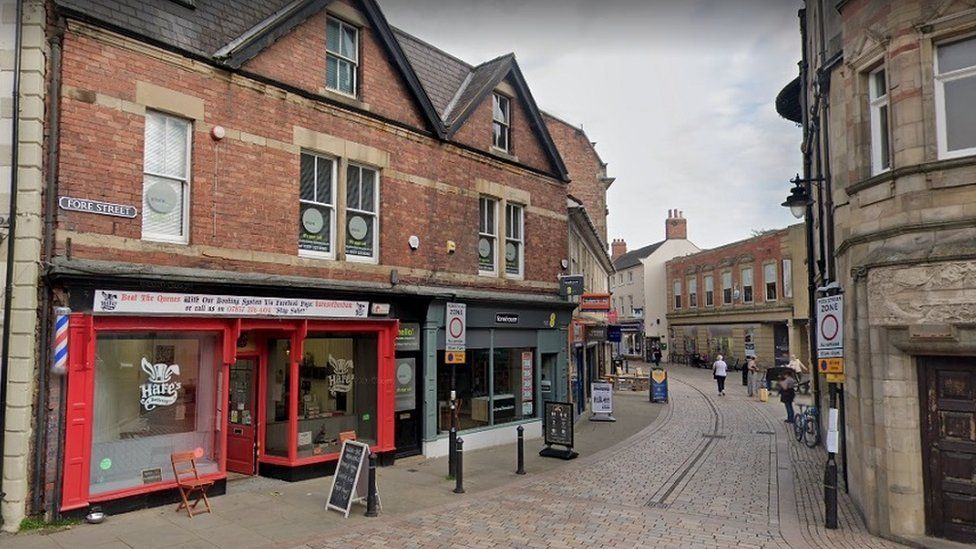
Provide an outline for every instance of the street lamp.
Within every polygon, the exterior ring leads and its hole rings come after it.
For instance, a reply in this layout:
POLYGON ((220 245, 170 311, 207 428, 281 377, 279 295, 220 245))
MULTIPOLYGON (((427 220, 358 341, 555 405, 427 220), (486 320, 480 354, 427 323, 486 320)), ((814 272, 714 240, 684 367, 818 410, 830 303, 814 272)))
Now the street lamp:
POLYGON ((798 175, 792 181, 795 185, 791 190, 789 196, 781 205, 789 208, 793 216, 798 219, 803 218, 806 212, 806 208, 811 202, 810 197, 805 186, 802 185, 798 175))

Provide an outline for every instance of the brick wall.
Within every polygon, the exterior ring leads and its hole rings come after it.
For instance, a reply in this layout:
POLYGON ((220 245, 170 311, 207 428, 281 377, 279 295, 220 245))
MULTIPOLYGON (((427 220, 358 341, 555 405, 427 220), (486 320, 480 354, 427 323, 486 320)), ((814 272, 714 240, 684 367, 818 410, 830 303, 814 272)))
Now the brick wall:
POLYGON ((607 218, 606 185, 603 181, 606 177, 606 167, 596 152, 589 138, 582 130, 552 116, 544 115, 545 122, 565 164, 570 176, 569 193, 581 201, 604 243, 607 243, 607 218))
MULTIPOLYGON (((151 87, 158 94, 181 94, 179 105, 200 105, 185 115, 194 119, 189 246, 141 242, 141 221, 60 211, 58 222, 58 253, 64 253, 65 240, 72 238, 72 257, 280 274, 295 274, 341 280, 388 280, 390 267, 401 269, 401 281, 550 292, 566 249, 565 185, 557 181, 348 111, 302 98, 73 22, 65 36, 59 194, 136 205, 141 211, 144 116, 149 107, 141 91, 151 87), (324 140, 352 155, 364 155, 380 164, 380 265, 297 258, 299 153, 303 148, 295 127, 321 132, 324 140), (479 181, 489 182, 529 199, 525 217, 525 281, 477 276, 476 254, 479 181), (218 144, 208 132, 216 124, 226 128, 227 136, 218 144), (420 249, 412 252, 405 241, 413 233, 422 239, 420 249), (448 239, 457 243, 456 253, 445 253, 448 239)), ((388 87, 395 103, 399 93, 395 87, 388 87)))

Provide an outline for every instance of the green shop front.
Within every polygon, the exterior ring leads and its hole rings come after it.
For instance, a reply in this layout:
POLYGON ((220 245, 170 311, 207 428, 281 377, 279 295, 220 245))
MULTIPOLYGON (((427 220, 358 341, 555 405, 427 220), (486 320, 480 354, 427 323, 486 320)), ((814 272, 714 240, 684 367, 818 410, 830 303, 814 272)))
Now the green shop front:
POLYGON ((445 350, 448 337, 446 326, 448 302, 444 300, 432 300, 424 328, 424 423, 423 454, 432 457, 446 455, 448 451, 448 433, 451 423, 450 398, 453 389, 456 399, 458 428, 465 441, 465 450, 515 442, 517 425, 525 427, 525 438, 541 437, 541 419, 543 404, 546 400, 568 401, 567 328, 575 304, 555 300, 531 302, 465 301, 465 351, 462 358, 445 350))

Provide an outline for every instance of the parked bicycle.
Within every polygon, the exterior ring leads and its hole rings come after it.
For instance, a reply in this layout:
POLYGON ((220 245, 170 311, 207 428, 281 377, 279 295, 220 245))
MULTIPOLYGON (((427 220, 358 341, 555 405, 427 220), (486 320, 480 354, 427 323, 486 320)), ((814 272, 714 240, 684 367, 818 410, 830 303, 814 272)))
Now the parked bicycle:
POLYGON ((816 406, 799 404, 800 412, 795 415, 793 424, 796 440, 804 442, 808 447, 813 448, 817 446, 820 441, 819 420, 816 406))

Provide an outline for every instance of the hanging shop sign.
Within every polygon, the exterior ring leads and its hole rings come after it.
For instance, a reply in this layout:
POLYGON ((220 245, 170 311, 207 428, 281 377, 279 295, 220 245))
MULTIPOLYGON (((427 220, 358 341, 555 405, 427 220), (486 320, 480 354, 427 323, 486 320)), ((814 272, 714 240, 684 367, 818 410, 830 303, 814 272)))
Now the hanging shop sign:
POLYGON ((838 358, 843 357, 843 296, 838 295, 817 298, 817 349, 819 358, 838 358))
POLYGON ((533 414, 534 381, 533 366, 533 353, 529 351, 521 353, 522 404, 522 412, 523 416, 529 416, 533 414))
POLYGON ((582 294, 579 304, 579 309, 582 311, 608 311, 611 309, 610 298, 610 294, 602 293, 591 293, 587 294, 582 294))
POLYGON ((621 327, 616 325, 607 325, 607 341, 612 342, 620 342, 622 338, 622 334, 621 327))
POLYGON ((398 334, 396 340, 396 349, 399 351, 420 351, 420 335, 421 331, 419 323, 406 322, 400 324, 398 334))
POLYGON ((59 207, 64 210, 127 218, 135 218, 138 212, 137 208, 133 206, 110 203, 85 199, 63 196, 59 198, 59 207))
POLYGON ((587 330, 586 336, 587 342, 602 342, 607 341, 608 337, 607 326, 589 326, 587 330))
POLYGON ((560 295, 564 297, 570 297, 582 295, 584 291, 584 279, 583 275, 567 275, 559 277, 560 291, 560 295))
POLYGON ((466 305, 462 303, 454 303, 448 302, 446 305, 446 318, 445 322, 446 330, 445 351, 460 351, 462 352, 466 350, 466 305))
POLYGON ((305 318, 367 318, 368 302, 312 299, 190 294, 135 291, 95 290, 93 312, 97 314, 117 314, 203 316, 259 316, 305 318))

